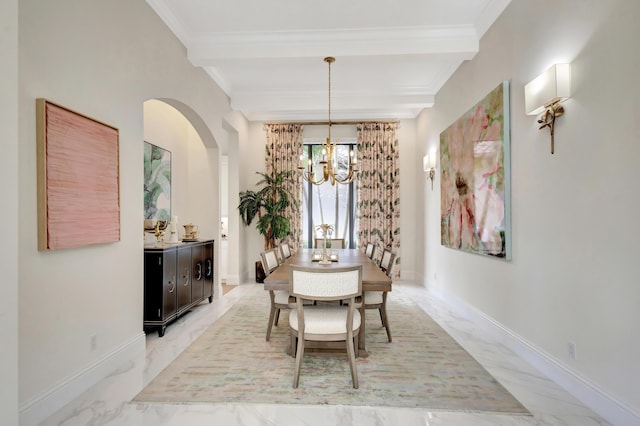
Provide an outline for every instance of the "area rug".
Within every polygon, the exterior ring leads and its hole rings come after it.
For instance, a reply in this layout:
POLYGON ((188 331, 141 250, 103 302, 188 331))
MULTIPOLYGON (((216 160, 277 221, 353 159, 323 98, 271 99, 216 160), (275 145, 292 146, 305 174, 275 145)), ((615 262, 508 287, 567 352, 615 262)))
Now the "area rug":
POLYGON ((366 314, 366 339, 369 356, 356 359, 360 389, 353 389, 346 355, 308 354, 303 358, 299 389, 292 388, 294 359, 285 353, 289 340, 287 311, 281 314, 279 325, 272 330, 271 341, 264 341, 268 316, 268 293, 257 286, 207 330, 134 398, 134 402, 191 403, 253 403, 406 407, 473 412, 493 412, 528 415, 528 411, 467 352, 408 297, 393 291, 389 296, 388 313, 393 339, 392 343, 388 342, 377 311, 369 309, 366 314))
POLYGON ((225 295, 229 292, 237 287, 236 285, 230 285, 225 283, 221 283, 221 284, 223 295, 225 295))

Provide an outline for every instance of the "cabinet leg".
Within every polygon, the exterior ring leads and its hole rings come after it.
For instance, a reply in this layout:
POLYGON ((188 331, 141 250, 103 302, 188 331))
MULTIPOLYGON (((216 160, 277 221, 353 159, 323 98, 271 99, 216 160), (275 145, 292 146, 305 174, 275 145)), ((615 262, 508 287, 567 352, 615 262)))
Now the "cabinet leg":
POLYGON ((213 295, 212 295, 208 297, 209 303, 212 303, 213 299, 213 295))
POLYGON ((163 325, 158 329, 158 335, 159 337, 163 337, 165 333, 166 329, 166 327, 167 326, 163 325))

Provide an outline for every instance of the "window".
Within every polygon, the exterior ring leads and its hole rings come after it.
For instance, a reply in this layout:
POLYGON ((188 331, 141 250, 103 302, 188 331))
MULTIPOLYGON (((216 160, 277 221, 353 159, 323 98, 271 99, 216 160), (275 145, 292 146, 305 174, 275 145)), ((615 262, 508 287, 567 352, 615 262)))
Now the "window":
MULTIPOLYGON (((302 247, 313 247, 314 238, 323 236, 315 230, 318 225, 325 223, 333 225, 334 230, 330 238, 344 238, 346 248, 356 248, 356 236, 357 228, 355 211, 356 201, 356 183, 331 185, 330 181, 319 185, 315 185, 302 180, 303 190, 303 200, 301 208, 302 214, 302 247)), ((302 156, 302 164, 306 164, 311 157, 315 173, 321 173, 322 168, 318 163, 322 157, 322 148, 320 143, 305 143, 302 156)), ((339 170, 346 170, 349 159, 350 152, 357 149, 354 141, 337 144, 336 148, 337 166, 339 170)))

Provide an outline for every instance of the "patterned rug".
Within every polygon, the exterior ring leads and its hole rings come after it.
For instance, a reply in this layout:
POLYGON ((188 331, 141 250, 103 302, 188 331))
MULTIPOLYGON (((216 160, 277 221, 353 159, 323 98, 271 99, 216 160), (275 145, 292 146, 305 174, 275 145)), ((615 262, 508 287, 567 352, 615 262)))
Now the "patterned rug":
POLYGON ((273 328, 270 342, 264 341, 268 316, 268 294, 257 285, 252 291, 206 331, 144 389, 134 398, 135 402, 191 403, 255 403, 408 407, 471 412, 494 412, 529 415, 528 411, 476 361, 410 299, 399 292, 391 292, 387 310, 394 342, 388 343, 377 311, 367 311, 367 346, 370 356, 356 359, 360 388, 353 389, 346 355, 307 354, 303 359, 299 389, 292 388, 294 359, 284 353, 289 341, 287 311, 281 314, 279 326, 273 328))

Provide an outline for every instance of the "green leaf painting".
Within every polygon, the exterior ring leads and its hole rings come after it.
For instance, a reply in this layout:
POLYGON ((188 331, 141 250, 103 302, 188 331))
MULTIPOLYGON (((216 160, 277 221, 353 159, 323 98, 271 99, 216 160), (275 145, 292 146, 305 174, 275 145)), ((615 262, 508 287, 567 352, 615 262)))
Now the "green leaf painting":
POLYGON ((148 219, 171 220, 171 152, 144 141, 144 218, 148 219))

